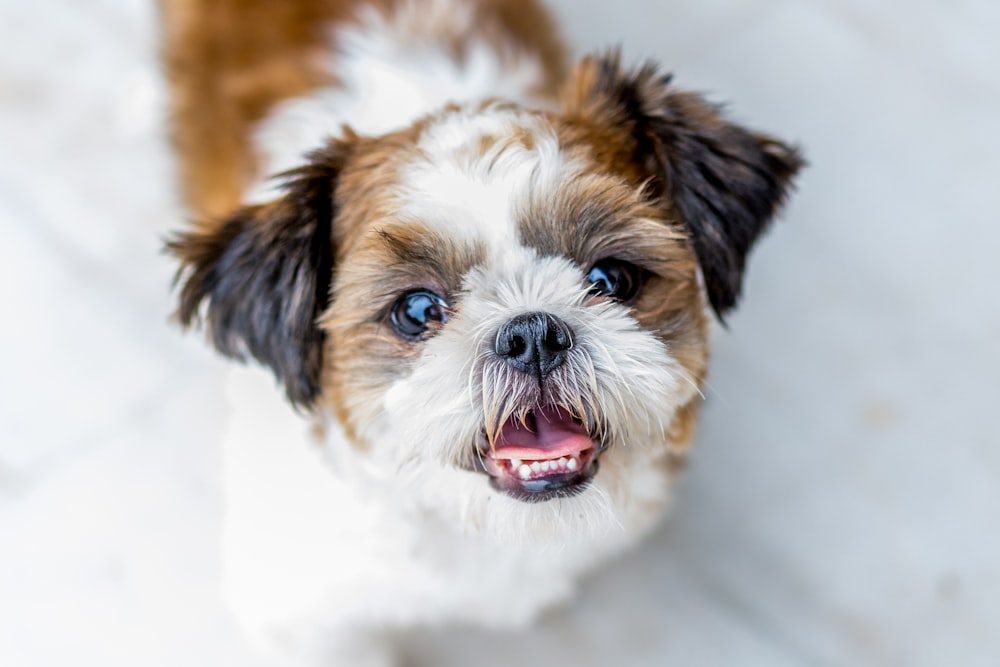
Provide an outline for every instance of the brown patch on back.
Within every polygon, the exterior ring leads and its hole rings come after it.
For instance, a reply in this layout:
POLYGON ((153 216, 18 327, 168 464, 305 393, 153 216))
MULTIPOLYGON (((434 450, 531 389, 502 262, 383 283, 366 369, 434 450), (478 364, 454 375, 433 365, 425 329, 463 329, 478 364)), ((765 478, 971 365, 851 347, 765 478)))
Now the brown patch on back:
MULTIPOLYGON (((195 215, 206 220, 228 214, 239 205, 244 189, 259 175, 250 137, 253 129, 277 103, 288 98, 305 95, 317 87, 335 84, 336 73, 325 72, 321 66, 322 55, 330 48, 329 36, 332 25, 351 20, 360 5, 370 5, 389 10, 399 0, 160 0, 164 26, 164 54, 172 95, 172 137, 179 155, 180 183, 184 202, 195 215)), ((546 92, 551 93, 561 83, 565 70, 564 50, 547 13, 533 0, 488 0, 479 8, 476 27, 488 41, 515 47, 538 56, 545 70, 546 92)))
POLYGON ((303 94, 316 86, 330 81, 314 63, 324 43, 323 28, 355 7, 358 0, 160 0, 164 24, 165 59, 172 92, 173 138, 180 157, 180 179, 185 202, 198 216, 217 217, 228 213, 238 206, 243 190, 255 176, 255 162, 249 141, 250 129, 280 100, 303 94))

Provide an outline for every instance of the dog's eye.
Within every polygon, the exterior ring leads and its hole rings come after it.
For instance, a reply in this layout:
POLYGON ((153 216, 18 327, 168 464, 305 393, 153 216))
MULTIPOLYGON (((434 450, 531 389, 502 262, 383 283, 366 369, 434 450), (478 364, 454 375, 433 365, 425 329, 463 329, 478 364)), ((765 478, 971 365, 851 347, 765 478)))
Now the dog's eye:
POLYGON ((626 261, 609 258, 598 261, 587 273, 587 280, 590 285, 590 293, 596 296, 606 296, 621 302, 630 302, 638 293, 643 281, 643 273, 640 268, 626 261))
POLYGON ((396 331, 405 338, 416 340, 422 338, 428 330, 444 323, 447 319, 447 304, 441 297, 434 293, 426 290, 418 290, 403 294, 394 304, 390 313, 391 322, 396 331))

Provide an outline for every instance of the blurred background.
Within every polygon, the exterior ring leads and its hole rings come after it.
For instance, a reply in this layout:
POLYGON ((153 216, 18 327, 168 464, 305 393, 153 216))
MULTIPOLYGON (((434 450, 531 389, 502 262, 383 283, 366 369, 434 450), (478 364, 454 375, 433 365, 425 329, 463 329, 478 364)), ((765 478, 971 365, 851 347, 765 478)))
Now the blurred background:
MULTIPOLYGON (((1000 665, 1000 130, 1000 4, 994 0, 670 0, 549 0, 577 52, 620 44, 630 59, 654 58, 676 73, 677 84, 706 92, 742 121, 802 144, 811 162, 782 220, 753 255, 742 307, 718 333, 700 435, 671 520, 645 546, 586 582, 576 603, 550 613, 527 635, 499 635, 464 629, 408 637, 415 665, 702 665, 1000 665)), ((136 667, 257 665, 218 597, 218 443, 228 415, 219 386, 224 366, 195 335, 184 336, 168 322, 172 265, 161 253, 162 237, 182 224, 165 137, 166 90, 159 69, 156 8, 150 0, 0 0, 0 666, 136 667)))

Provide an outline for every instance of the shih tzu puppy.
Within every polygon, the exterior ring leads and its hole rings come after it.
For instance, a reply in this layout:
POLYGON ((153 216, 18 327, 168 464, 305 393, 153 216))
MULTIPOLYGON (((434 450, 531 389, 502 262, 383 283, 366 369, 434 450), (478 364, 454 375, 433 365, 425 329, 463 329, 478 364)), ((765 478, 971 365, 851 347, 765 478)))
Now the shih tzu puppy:
POLYGON ((185 198, 198 223, 169 244, 180 263, 179 320, 185 325, 202 322, 219 353, 265 366, 280 384, 243 370, 231 382, 234 416, 225 444, 227 515, 224 542, 226 595, 248 631, 292 665, 392 665, 380 633, 401 627, 457 621, 515 628, 569 595, 579 577, 639 540, 665 512, 675 474, 692 438, 708 355, 707 323, 736 305, 748 251, 777 211, 803 161, 793 147, 730 122, 698 95, 678 89, 653 65, 629 69, 615 53, 588 57, 568 70, 550 18, 532 0, 164 0, 165 49, 174 103, 174 132, 185 198))

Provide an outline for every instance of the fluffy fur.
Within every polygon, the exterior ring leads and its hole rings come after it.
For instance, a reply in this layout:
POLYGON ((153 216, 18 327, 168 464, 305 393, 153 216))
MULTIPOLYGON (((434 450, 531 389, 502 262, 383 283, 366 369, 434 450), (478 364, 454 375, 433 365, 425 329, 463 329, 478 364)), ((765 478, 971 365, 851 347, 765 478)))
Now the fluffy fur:
POLYGON ((202 321, 222 355, 254 359, 275 375, 295 413, 258 371, 239 371, 230 386, 236 416, 226 440, 226 590, 235 610, 254 638, 303 664, 390 664, 378 632, 403 625, 470 620, 494 627, 522 625, 569 594, 579 576, 640 539, 665 511, 677 466, 691 439, 707 362, 708 312, 723 316, 737 302, 747 253, 780 205, 801 162, 798 152, 775 139, 732 124, 698 95, 677 90, 654 66, 626 69, 615 54, 585 58, 566 78, 560 46, 542 9, 526 1, 258 2, 178 0, 165 5, 182 183, 201 224, 169 244, 181 262, 180 319, 185 326, 202 321), (587 442, 537 472, 520 463, 524 451, 509 444, 529 431, 542 443, 542 419, 555 424, 557 444, 587 442), (401 304, 409 294, 425 294, 419 314, 434 316, 418 336, 400 326, 401 304), (240 36, 261 40, 260 53, 249 51, 240 36), (621 279, 620 293, 595 286, 621 279))

